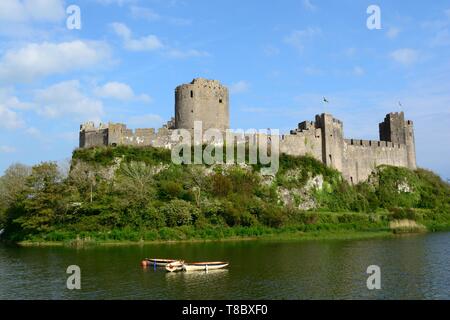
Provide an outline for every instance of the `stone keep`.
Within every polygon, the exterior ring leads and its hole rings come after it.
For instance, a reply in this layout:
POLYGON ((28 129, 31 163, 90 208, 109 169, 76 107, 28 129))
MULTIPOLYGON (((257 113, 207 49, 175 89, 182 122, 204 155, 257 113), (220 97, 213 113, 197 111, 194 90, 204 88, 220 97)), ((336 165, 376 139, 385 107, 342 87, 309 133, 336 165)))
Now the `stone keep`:
MULTIPOLYGON (((356 183, 366 180, 378 165, 390 165, 416 169, 416 158, 413 122, 405 119, 404 112, 388 114, 379 126, 380 140, 345 139, 343 123, 329 114, 324 113, 316 116, 314 121, 304 121, 288 134, 280 136, 280 153, 297 156, 308 155, 341 172, 344 178, 351 183, 356 183)), ((229 96, 228 89, 216 80, 209 80, 198 78, 189 83, 178 86, 175 90, 175 116, 162 128, 157 130, 150 128, 132 130, 127 128, 125 124, 109 123, 95 127, 93 123, 89 122, 80 126, 80 148, 125 145, 171 148, 173 143, 170 138, 173 130, 181 129, 194 130, 194 121, 201 121, 203 131, 214 128, 224 131, 229 128, 229 96)), ((264 135, 252 135, 253 142, 259 139, 269 139, 264 135)))

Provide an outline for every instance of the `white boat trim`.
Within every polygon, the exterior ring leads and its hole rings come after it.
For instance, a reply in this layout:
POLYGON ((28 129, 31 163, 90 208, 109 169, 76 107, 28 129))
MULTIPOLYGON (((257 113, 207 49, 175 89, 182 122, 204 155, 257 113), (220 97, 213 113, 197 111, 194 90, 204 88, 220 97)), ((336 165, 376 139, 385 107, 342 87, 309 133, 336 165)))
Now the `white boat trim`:
POLYGON ((183 270, 188 271, 204 271, 215 270, 225 268, 230 264, 226 262, 210 262, 208 263, 185 263, 183 266, 183 270))

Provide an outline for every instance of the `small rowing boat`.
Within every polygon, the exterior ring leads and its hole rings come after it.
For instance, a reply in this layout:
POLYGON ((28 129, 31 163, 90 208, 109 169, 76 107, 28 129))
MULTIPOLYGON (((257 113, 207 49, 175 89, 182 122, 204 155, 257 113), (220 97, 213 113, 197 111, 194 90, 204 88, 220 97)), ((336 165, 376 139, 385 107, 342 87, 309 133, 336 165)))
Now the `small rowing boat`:
POLYGON ((173 261, 175 262, 170 263, 165 266, 165 268, 168 272, 172 272, 181 271, 183 270, 184 261, 173 261))
POLYGON ((184 271, 204 271, 221 269, 225 268, 230 264, 227 262, 197 262, 195 263, 184 263, 182 267, 184 271))
POLYGON ((160 267, 164 267, 168 264, 178 261, 179 260, 173 259, 153 259, 145 258, 141 263, 141 265, 145 267, 148 266, 160 267))

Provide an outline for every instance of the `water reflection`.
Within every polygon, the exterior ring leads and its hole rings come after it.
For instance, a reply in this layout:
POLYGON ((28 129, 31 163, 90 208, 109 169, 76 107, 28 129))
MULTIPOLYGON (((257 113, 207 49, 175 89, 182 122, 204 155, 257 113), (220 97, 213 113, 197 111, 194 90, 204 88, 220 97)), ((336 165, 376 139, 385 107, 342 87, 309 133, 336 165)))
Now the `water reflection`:
POLYGON ((201 281, 215 281, 228 275, 228 269, 219 269, 221 270, 198 271, 190 271, 170 272, 166 272, 166 281, 179 281, 181 278, 184 282, 201 281))

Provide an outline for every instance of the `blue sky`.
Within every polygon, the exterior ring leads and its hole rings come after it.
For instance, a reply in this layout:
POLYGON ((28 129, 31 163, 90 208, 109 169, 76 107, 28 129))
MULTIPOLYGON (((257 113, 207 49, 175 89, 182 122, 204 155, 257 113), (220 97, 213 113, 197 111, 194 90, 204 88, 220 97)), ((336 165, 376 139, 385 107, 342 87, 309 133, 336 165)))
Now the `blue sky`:
POLYGON ((334 1, 304 0, 257 1, 155 0, 107 0, 75 1, 51 0, 1 0, 0 5, 0 173, 15 161, 28 164, 68 158, 78 143, 79 124, 87 120, 123 122, 132 127, 159 127, 173 115, 175 87, 196 77, 217 79, 229 87, 231 92, 231 127, 236 128, 277 128, 286 132, 304 120, 313 120, 316 114, 326 111, 343 120, 346 138, 378 139, 378 124, 389 111, 398 111, 400 100, 407 117, 415 122, 418 165, 435 171, 445 178, 450 177, 450 1, 364 1, 346 0, 334 1), (69 30, 66 26, 66 8, 73 3, 81 8, 81 30, 69 30), (381 30, 370 30, 366 27, 367 9, 373 3, 381 8, 381 30), (325 105, 321 102, 324 95, 331 102, 325 105))

